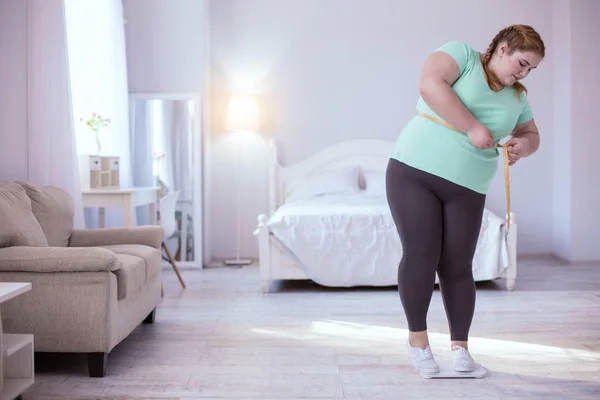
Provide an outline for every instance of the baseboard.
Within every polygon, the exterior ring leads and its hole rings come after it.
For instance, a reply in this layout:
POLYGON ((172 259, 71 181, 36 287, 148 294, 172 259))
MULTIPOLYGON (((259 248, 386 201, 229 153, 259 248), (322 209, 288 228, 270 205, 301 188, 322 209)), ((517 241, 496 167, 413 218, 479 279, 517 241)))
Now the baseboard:
MULTIPOLYGON (((225 258, 212 258, 210 262, 204 266, 207 268, 217 268, 227 266, 228 261, 231 262, 231 260, 235 260, 235 258, 229 257, 225 258)), ((257 259, 259 258, 254 257, 243 257, 243 260, 248 260, 252 263, 248 265, 243 265, 241 266, 258 265, 259 260, 257 259)))
POLYGON ((224 264, 228 266, 241 266, 248 265, 252 264, 253 260, 249 259, 228 259, 224 261, 224 264))
POLYGON ((553 253, 552 257, 562 265, 569 266, 587 266, 600 265, 600 260, 576 260, 568 259, 553 253))
POLYGON ((563 266, 577 266, 596 265, 600 264, 600 260, 571 260, 564 257, 556 253, 525 253, 523 254, 518 254, 517 259, 517 263, 521 261, 546 262, 557 264, 563 266))
POLYGON ((551 253, 519 253, 517 256, 517 261, 557 261, 556 256, 551 253))

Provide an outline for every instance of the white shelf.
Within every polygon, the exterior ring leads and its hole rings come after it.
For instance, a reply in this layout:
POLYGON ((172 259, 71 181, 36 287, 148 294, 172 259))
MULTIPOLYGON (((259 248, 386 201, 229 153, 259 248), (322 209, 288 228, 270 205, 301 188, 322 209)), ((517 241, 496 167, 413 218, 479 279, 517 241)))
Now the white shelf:
POLYGON ((30 290, 31 290, 31 283, 11 282, 0 282, 0 303, 4 302, 13 298, 30 290))
POLYGON ((30 344, 33 344, 33 335, 29 334, 3 334, 2 337, 3 349, 3 353, 4 357, 9 357, 16 353, 30 344))
POLYGON ((4 378, 4 389, 2 395, 2 399, 12 400, 16 398, 24 392, 29 387, 34 384, 34 378, 4 378))
MULTIPOLYGON (((34 384, 35 379, 34 362, 34 336, 30 334, 4 334, 0 329, 0 338, 2 345, 2 353, 0 355, 3 359, 0 375, 1 400, 12 400, 20 395, 27 389, 34 384)), ((4 302, 28 291, 32 288, 31 283, 4 282, 0 282, 0 303, 4 302)))
POLYGON ((78 160, 81 187, 83 190, 98 189, 120 189, 120 157, 116 156, 84 155, 79 155, 78 160))

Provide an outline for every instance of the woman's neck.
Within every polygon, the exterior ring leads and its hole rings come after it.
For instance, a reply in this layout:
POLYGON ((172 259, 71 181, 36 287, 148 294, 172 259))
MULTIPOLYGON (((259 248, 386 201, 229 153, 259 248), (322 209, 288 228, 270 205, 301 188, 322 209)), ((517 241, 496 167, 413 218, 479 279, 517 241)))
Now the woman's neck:
POLYGON ((487 65, 484 62, 484 55, 480 53, 480 59, 483 67, 486 74, 486 78, 489 86, 491 90, 498 92, 503 90, 505 86, 501 84, 499 80, 493 70, 493 63, 494 59, 492 58, 487 65))

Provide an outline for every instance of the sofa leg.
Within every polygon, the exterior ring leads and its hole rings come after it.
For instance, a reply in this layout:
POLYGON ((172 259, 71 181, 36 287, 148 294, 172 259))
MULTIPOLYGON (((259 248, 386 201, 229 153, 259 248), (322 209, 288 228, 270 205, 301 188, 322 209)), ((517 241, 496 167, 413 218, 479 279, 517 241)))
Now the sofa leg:
POLYGON ((153 324, 155 320, 156 308, 154 308, 148 316, 143 321, 144 324, 153 324))
POLYGON ((87 353, 88 368, 90 377, 101 378, 105 376, 106 372, 108 353, 97 352, 93 353, 87 353))

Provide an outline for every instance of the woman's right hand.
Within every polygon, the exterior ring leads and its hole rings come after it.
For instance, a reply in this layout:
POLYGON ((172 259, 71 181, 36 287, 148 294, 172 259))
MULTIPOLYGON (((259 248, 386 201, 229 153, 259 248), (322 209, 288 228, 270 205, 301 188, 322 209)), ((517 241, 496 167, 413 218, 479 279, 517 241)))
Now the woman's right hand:
POLYGON ((475 147, 479 149, 488 149, 496 145, 489 130, 484 124, 478 122, 467 132, 466 132, 470 140, 471 144, 475 147))

